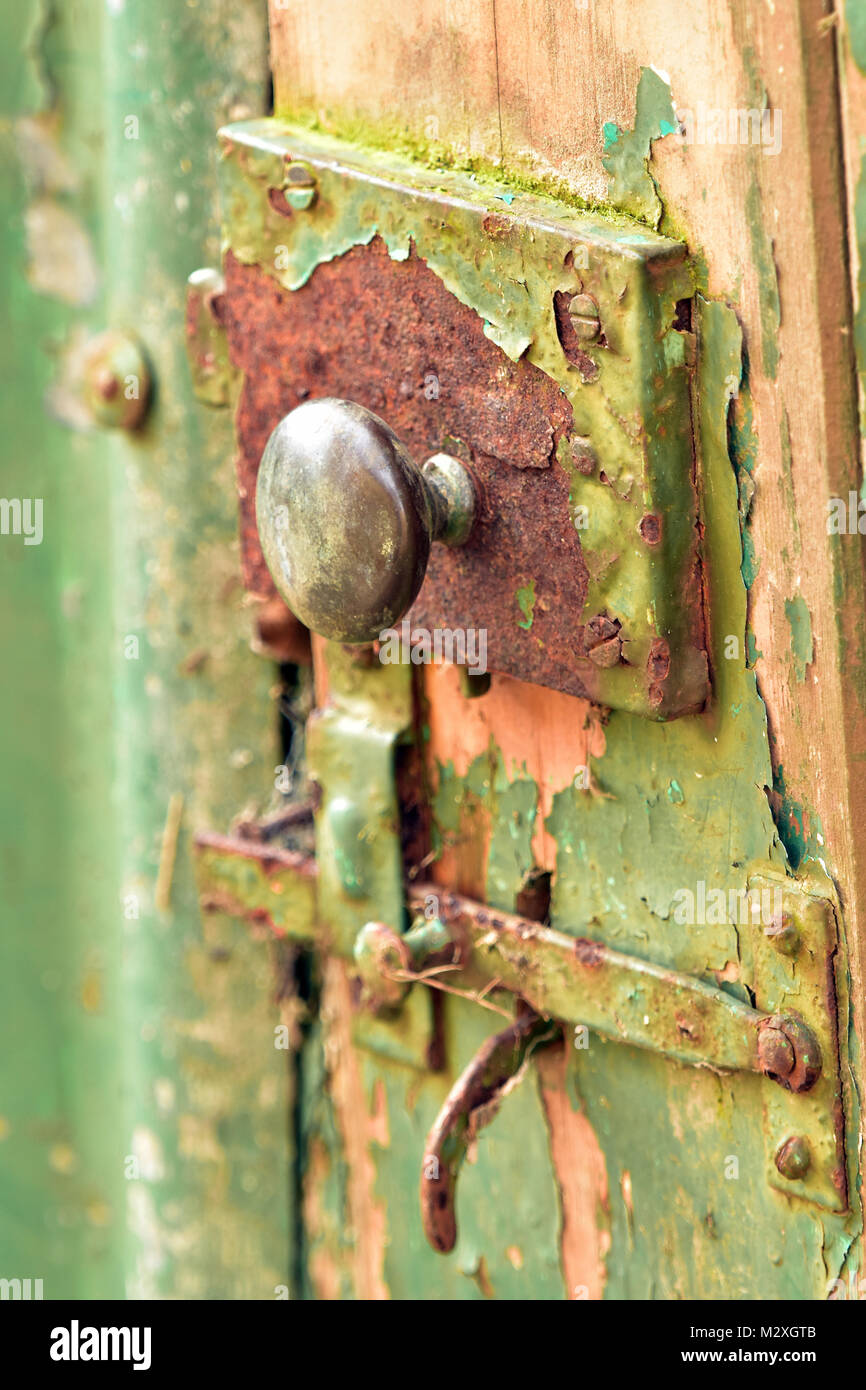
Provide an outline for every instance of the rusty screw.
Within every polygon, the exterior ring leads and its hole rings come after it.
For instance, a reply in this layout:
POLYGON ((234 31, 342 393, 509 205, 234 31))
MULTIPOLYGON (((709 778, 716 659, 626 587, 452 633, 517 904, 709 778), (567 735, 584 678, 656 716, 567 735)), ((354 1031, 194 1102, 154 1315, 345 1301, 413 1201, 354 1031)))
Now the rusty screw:
POLYGON ((586 626, 584 639, 586 656, 598 667, 609 668, 619 664, 622 651, 622 642, 619 634, 621 625, 618 619, 611 619, 604 615, 598 615, 589 620, 586 626))
POLYGON ((767 1026, 760 1030, 758 1038, 758 1057, 761 1070, 766 1076, 787 1078, 793 1072, 796 1062, 793 1046, 787 1036, 779 1027, 767 1026))
POLYGON ((381 922, 371 921, 363 927, 355 943, 354 958, 361 984, 361 1001, 375 1012, 397 1008, 408 993, 410 982, 402 977, 412 971, 412 955, 405 942, 392 928, 381 922))
POLYGON ((809 1170, 811 1163, 811 1153, 807 1140, 801 1136, 793 1136, 781 1144, 775 1155, 775 1165, 782 1176, 791 1181, 802 1179, 809 1170))
POLYGON ((304 211, 312 205, 316 196, 316 178, 310 167, 299 161, 291 161, 286 164, 283 192, 286 201, 295 211, 304 211))
POLYGON ((592 342, 599 336, 600 328, 600 323, 598 306, 590 295, 581 293, 572 297, 569 303, 569 315, 576 335, 579 341, 586 343, 592 342))

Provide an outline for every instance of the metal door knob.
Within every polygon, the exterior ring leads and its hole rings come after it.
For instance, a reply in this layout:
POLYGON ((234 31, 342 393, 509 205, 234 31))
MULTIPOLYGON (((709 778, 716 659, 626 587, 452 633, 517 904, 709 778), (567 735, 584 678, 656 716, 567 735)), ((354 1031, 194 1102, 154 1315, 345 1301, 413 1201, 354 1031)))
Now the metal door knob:
POLYGON ((285 416, 274 430, 262 455, 257 484, 257 524, 264 556, 279 593, 296 616, 313 631, 329 639, 358 644, 373 641, 407 612, 421 588, 433 540, 459 546, 469 537, 475 514, 475 490, 469 473, 458 459, 438 453, 418 467, 388 425, 365 407, 342 399, 322 399, 304 403, 285 416))

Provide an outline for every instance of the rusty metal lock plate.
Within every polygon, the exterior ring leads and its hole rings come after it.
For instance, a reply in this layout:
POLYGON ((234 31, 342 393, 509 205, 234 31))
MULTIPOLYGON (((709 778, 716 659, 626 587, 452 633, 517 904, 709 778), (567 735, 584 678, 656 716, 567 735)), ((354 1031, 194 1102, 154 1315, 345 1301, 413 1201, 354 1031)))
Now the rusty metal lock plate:
POLYGON ((236 416, 244 582, 258 596, 274 593, 256 532, 254 501, 258 462, 276 422, 305 399, 330 396, 355 400, 384 418, 418 461, 437 451, 458 456, 472 471, 481 499, 480 516, 466 545, 457 550, 436 547, 409 619, 414 627, 486 632, 488 669, 655 718, 670 718, 702 708, 708 694, 690 405, 690 270, 681 245, 634 224, 451 170, 432 170, 265 119, 228 126, 221 132, 226 290, 221 312, 232 363, 242 376, 236 416))

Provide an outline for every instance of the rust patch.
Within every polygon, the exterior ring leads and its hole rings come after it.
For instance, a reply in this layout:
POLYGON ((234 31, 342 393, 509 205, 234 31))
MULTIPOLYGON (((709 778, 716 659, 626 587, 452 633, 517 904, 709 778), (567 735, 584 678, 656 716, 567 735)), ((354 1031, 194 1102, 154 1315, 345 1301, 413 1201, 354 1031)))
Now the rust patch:
POLYGON ((574 943, 574 954, 580 963, 590 969, 596 969, 602 967, 605 962, 605 949, 599 942, 584 938, 577 938, 574 943))
POLYGON ((646 544, 654 546, 660 543, 662 531, 662 522, 660 517, 652 513, 647 513, 641 520, 639 524, 639 531, 646 544))
POLYGON ((277 595, 264 601, 255 617, 257 650, 281 663, 288 663, 309 666, 312 661, 309 632, 277 595))
POLYGON ((572 428, 571 406, 557 384, 528 361, 512 362, 484 333, 480 316, 457 300, 414 252, 406 261, 392 261, 379 238, 318 266, 306 284, 294 292, 283 291, 261 268, 243 266, 229 253, 226 258, 226 327, 232 363, 245 374, 237 415, 238 467, 244 584, 265 599, 275 592, 260 550, 255 521, 255 485, 260 456, 278 419, 306 399, 333 395, 357 401, 386 419, 419 463, 437 450, 460 454, 472 470, 480 496, 479 520, 467 544, 457 549, 434 546, 423 588, 409 617, 426 628, 486 629, 488 667, 588 698, 588 690, 573 664, 583 645, 580 620, 590 579, 569 509, 570 476, 557 459, 557 446, 572 428), (520 627, 516 593, 534 579, 536 597, 531 630, 520 627))
POLYGON ((677 1015, 675 1020, 677 1032, 680 1036, 685 1037, 693 1041, 700 1041, 700 1031, 691 1021, 684 1017, 677 1015))
POLYGON ((293 210, 286 200, 283 190, 279 188, 270 188, 268 191, 268 199, 270 204, 277 212, 286 217, 290 218, 294 216, 293 210))
POLYGON ((661 685, 665 680, 669 672, 671 661, 669 643, 663 638, 655 638, 652 643, 647 665, 647 679, 649 685, 661 685))
POLYGON ((598 365, 581 347, 569 310, 570 302, 574 296, 572 292, 557 291, 554 296, 554 311, 557 334, 564 353, 568 361, 579 369, 582 379, 588 382, 595 380, 599 373, 598 365))

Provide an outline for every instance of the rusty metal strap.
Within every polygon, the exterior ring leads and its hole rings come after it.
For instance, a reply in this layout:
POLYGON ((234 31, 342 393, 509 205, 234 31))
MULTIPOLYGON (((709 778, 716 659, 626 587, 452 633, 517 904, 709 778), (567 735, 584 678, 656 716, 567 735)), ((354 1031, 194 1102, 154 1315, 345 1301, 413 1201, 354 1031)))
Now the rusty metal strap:
POLYGON ((286 850, 248 838, 201 832, 195 838, 196 875, 201 906, 204 911, 219 911, 265 926, 277 936, 313 943, 318 940, 316 899, 317 867, 315 855, 286 850))
MULTIPOLYGON (((568 936, 514 914, 501 913, 430 883, 416 883, 409 888, 409 909, 420 914, 431 901, 438 903, 438 917, 455 947, 453 963, 456 976, 473 977, 518 995, 539 1015, 590 1028, 604 1036, 662 1054, 677 1061, 719 1071, 752 1072, 770 1077, 790 1091, 808 1091, 821 1072, 820 1052, 811 1031, 795 1016, 763 1014, 699 978, 650 963, 588 939, 568 936)), ((423 971, 425 961, 412 951, 415 939, 429 941, 430 925, 426 920, 402 937, 403 951, 409 950, 416 973, 423 971)))

